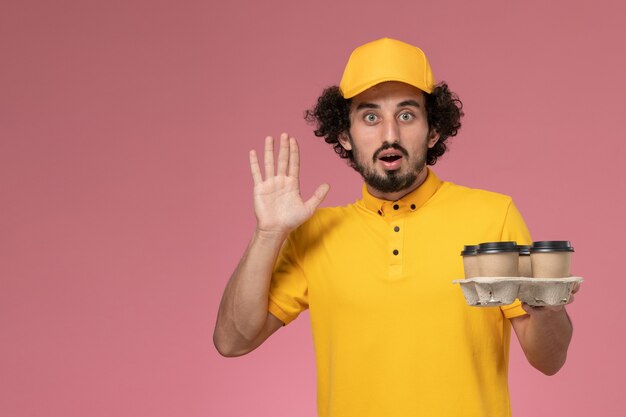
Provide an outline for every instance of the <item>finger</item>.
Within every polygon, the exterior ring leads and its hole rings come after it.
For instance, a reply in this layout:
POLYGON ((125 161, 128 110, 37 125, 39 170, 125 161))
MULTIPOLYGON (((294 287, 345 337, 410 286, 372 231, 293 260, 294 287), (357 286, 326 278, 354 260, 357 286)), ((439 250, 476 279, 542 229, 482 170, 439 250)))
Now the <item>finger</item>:
POLYGON ((258 158, 255 150, 251 150, 249 155, 250 165, 252 175, 254 184, 256 185, 262 182, 263 180, 258 161, 258 158))
POLYGON ((579 283, 575 283, 572 287, 572 289, 570 292, 569 297, 567 301, 567 304, 570 304, 574 302, 574 298, 577 298, 573 295, 577 293, 580 288, 580 284, 579 283))
POLYGON ((536 306, 532 306, 526 303, 522 303, 522 307, 524 311, 530 315, 537 314, 541 314, 550 311, 555 312, 563 310, 564 305, 554 305, 536 306))
POLYGON ((522 303, 522 308, 527 314, 532 315, 536 314, 540 314, 542 309, 544 309, 544 307, 540 306, 532 306, 526 303, 522 303))
POLYGON ((272 136, 267 136, 265 140, 264 160, 265 172, 265 177, 266 179, 274 176, 274 140, 272 136))
POLYGON ((289 170, 288 175, 291 177, 298 178, 299 174, 300 167, 299 154, 299 148, 296 139, 290 136, 289 141, 289 148, 290 152, 289 161, 289 170))
POLYGON ((304 203, 308 210, 312 213, 320 204, 326 196, 330 188, 329 184, 321 184, 316 190, 313 195, 309 200, 304 203))
POLYGON ((575 294, 579 291, 580 287, 580 283, 574 283, 574 284, 572 287, 568 300, 566 304, 570 304, 574 302, 575 298, 575 294))
POLYGON ((289 149, 289 145, 290 147, 288 135, 286 133, 282 133, 280 137, 280 145, 278 158, 277 175, 281 175, 283 176, 287 174, 287 167, 288 169, 290 154, 289 149))
POLYGON ((567 303, 565 304, 570 304, 574 302, 575 298, 576 297, 572 294, 571 294, 568 299, 567 303))

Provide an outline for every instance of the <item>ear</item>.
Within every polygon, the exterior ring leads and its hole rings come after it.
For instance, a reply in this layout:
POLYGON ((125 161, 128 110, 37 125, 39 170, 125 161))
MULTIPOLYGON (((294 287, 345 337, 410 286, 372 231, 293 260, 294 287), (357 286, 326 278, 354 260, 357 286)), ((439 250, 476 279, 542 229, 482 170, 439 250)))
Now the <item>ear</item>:
POLYGON ((440 135, 435 129, 431 129, 428 135, 428 142, 427 144, 429 149, 434 147, 438 141, 440 137, 440 135))
POLYGON ((342 147, 347 151, 351 151, 352 149, 352 144, 350 139, 348 133, 341 133, 338 138, 338 140, 342 147))

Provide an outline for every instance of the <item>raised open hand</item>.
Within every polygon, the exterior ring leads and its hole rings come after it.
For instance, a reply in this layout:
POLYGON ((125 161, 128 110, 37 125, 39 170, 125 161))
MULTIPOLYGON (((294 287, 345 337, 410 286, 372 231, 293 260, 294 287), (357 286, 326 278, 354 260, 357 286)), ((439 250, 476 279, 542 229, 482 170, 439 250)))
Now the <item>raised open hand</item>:
POLYGON ((320 185, 309 200, 303 202, 299 186, 299 151, 296 139, 284 133, 280 135, 280 142, 277 165, 275 170, 274 157, 274 139, 270 136, 266 137, 265 142, 264 156, 265 178, 262 176, 256 151, 250 151, 250 164, 254 185, 254 206, 257 219, 257 230, 264 232, 286 234, 297 227, 311 217, 328 192, 329 188, 327 184, 320 185))

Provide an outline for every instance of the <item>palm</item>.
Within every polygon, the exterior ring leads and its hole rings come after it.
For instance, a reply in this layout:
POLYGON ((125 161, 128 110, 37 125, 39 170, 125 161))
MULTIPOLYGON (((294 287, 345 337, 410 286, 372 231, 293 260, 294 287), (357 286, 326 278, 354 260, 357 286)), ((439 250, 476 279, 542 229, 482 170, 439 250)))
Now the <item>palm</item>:
POLYGON ((256 154, 253 150, 250 155, 250 161, 254 184, 254 206, 259 229, 265 231, 283 233, 289 232, 311 217, 317 207, 321 203, 329 187, 325 185, 320 186, 308 201, 303 201, 299 187, 299 153, 297 143, 294 138, 288 138, 286 134, 282 134, 277 166, 274 170, 273 145, 273 137, 266 138, 264 156, 265 178, 262 177, 256 154))

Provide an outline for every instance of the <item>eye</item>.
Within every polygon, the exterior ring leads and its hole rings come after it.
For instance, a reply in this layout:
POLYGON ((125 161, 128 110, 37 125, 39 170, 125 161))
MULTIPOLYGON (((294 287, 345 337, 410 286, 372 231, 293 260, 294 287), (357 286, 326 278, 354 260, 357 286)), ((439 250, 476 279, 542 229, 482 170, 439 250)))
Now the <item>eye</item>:
POLYGON ((375 114, 369 113, 364 116, 364 120, 369 123, 373 123, 377 121, 378 119, 378 118, 375 114))
POLYGON ((399 115, 400 120, 405 121, 409 121, 413 119, 414 119, 414 115, 412 113, 408 112, 404 112, 399 115))

